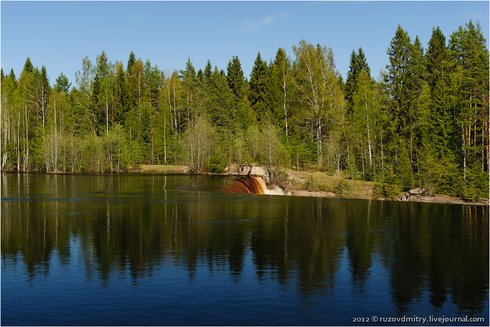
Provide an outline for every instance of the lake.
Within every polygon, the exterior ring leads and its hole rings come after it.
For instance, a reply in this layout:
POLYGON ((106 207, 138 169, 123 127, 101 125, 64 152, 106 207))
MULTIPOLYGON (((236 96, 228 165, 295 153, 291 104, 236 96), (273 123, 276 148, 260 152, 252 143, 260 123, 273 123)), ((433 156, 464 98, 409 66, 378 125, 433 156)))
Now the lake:
POLYGON ((223 177, 197 176, 2 174, 1 261, 1 325, 370 325, 381 323, 382 317, 435 317, 479 318, 478 322, 469 325, 488 325, 489 237, 488 207, 482 206, 316 198, 303 197, 229 194, 221 191, 230 178, 223 177))

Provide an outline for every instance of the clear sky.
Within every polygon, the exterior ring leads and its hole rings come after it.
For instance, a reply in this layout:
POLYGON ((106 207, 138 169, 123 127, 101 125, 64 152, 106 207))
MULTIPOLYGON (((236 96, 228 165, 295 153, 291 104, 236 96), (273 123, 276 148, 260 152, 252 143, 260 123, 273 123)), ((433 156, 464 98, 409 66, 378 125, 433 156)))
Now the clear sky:
POLYGON ((447 37, 471 19, 480 22, 484 35, 488 41, 489 19, 489 1, 470 2, 241 2, 9 2, 1 1, 1 58, 4 71, 14 70, 18 76, 28 55, 36 67, 45 64, 52 84, 61 71, 65 73, 74 85, 75 72, 81 68, 82 57, 88 56, 94 63, 96 55, 104 50, 112 62, 119 60, 125 63, 131 50, 144 60, 148 58, 161 69, 168 71, 185 68, 186 58, 190 58, 196 68, 203 68, 208 59, 220 68, 225 69, 230 58, 237 54, 248 77, 258 50, 266 60, 272 59, 279 47, 285 48, 288 54, 293 57, 292 46, 298 43, 301 39, 333 49, 337 69, 345 78, 349 65, 350 53, 359 47, 363 48, 369 62, 373 76, 377 77, 388 61, 386 52, 398 24, 408 31, 412 39, 418 35, 426 48, 433 26, 439 26, 447 37))

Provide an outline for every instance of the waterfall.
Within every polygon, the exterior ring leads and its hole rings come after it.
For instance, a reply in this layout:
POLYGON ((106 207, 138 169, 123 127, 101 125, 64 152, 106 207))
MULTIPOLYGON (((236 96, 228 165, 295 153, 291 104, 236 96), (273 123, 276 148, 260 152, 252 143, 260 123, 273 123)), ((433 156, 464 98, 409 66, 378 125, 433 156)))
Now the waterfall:
POLYGON ((284 191, 280 188, 276 186, 274 189, 269 189, 266 184, 263 178, 259 176, 240 176, 235 178, 231 184, 224 187, 223 190, 228 193, 254 194, 267 194, 284 195, 284 191))

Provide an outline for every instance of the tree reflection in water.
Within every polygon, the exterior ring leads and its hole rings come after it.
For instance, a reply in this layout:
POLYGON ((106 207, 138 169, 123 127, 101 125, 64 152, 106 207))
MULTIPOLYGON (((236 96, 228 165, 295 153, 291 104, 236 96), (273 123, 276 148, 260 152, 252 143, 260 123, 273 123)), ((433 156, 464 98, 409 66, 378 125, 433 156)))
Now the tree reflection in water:
POLYGON ((434 308, 439 308, 450 299, 461 312, 477 313, 483 310, 488 294, 488 207, 353 200, 333 200, 310 198, 231 195, 217 192, 221 178, 194 178, 189 176, 95 176, 15 175, 2 175, 2 263, 13 266, 22 259, 30 279, 39 274, 49 274, 50 259, 54 256, 67 267, 80 251, 88 279, 96 276, 105 284, 110 283, 111 274, 128 272, 134 282, 168 265, 186 267, 191 280, 199 269, 226 271, 239 283, 245 264, 253 265, 258 281, 271 279, 288 289, 296 289, 305 297, 320 293, 328 294, 333 289, 343 255, 347 256, 353 292, 363 292, 367 281, 374 276, 373 263, 376 259, 387 272, 393 300, 401 313, 406 312, 412 303, 427 293, 434 308), (247 264, 247 254, 251 255, 251 262, 247 264))

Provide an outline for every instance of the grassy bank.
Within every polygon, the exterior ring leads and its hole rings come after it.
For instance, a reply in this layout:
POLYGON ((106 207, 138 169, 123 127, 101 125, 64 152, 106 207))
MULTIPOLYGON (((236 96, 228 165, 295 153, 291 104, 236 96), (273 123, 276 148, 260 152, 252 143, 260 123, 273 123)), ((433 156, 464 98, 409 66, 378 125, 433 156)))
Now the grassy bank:
MULTIPOLYGON (((277 184, 292 195, 297 196, 304 196, 334 198, 363 199, 398 200, 406 192, 399 185, 382 184, 369 181, 347 179, 341 174, 329 174, 325 172, 313 171, 299 171, 282 168, 274 171, 274 183, 277 184)), ((152 174, 190 174, 191 170, 189 166, 179 165, 136 165, 128 168, 128 173, 152 174)), ((411 196, 408 201, 413 202, 450 203, 489 205, 489 199, 483 199, 473 202, 468 202, 458 198, 445 195, 435 194, 431 195, 411 196)))
POLYGON ((189 167, 182 165, 137 165, 129 167, 128 172, 134 173, 151 174, 185 174, 189 173, 189 167))
MULTIPOLYGON (((388 184, 382 184, 368 181, 348 179, 341 175, 332 175, 324 172, 312 171, 312 172, 284 169, 283 177, 279 179, 279 184, 296 196, 307 196, 337 198, 364 199, 395 200, 399 200, 402 195, 407 192, 401 186, 388 184)), ((450 203, 466 204, 489 205, 489 199, 483 199, 473 202, 469 202, 459 198, 440 194, 409 196, 408 202, 450 203)))

